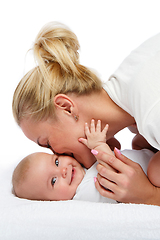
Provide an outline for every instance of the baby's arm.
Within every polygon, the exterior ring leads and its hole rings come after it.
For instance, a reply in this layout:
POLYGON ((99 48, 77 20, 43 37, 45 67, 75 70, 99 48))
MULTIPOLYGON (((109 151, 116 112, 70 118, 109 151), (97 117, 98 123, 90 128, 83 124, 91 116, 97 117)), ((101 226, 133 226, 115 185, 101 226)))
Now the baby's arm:
POLYGON ((84 138, 80 138, 79 141, 86 145, 89 149, 94 149, 98 151, 99 150, 105 152, 109 154, 114 155, 110 148, 106 142, 106 136, 108 129, 108 124, 106 125, 102 131, 101 130, 101 122, 99 119, 96 126, 95 123, 94 119, 92 119, 91 121, 90 130, 87 123, 85 123, 85 131, 86 139, 84 138))

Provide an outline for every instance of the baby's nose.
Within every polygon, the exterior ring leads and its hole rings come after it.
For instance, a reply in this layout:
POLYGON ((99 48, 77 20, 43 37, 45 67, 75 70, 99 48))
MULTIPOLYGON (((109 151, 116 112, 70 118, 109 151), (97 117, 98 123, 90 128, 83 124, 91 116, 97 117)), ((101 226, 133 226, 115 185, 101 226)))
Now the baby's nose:
POLYGON ((65 178, 66 178, 67 172, 67 168, 62 168, 62 177, 65 178))

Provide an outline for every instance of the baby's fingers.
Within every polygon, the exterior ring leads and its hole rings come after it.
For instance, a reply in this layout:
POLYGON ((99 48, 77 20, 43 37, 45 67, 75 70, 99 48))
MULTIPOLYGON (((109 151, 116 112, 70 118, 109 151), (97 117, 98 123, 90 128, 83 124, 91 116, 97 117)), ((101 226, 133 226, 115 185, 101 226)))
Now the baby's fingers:
POLYGON ((107 134, 109 126, 107 123, 102 131, 105 135, 107 134))
POLYGON ((83 138, 79 138, 79 140, 78 138, 79 142, 83 143, 84 145, 88 146, 88 142, 87 139, 83 138))
POLYGON ((95 132, 95 120, 93 118, 91 121, 91 127, 90 125, 91 131, 91 133, 95 132))
POLYGON ((87 123, 85 123, 85 129, 84 127, 85 133, 85 134, 87 137, 90 133, 90 131, 87 123))
POLYGON ((101 120, 98 120, 97 123, 96 128, 96 132, 101 132, 101 120))

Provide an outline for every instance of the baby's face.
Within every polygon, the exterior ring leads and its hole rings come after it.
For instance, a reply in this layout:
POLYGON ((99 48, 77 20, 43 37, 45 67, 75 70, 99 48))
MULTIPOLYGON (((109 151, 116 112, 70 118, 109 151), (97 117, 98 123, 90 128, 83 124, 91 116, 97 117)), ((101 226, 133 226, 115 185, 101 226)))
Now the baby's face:
POLYGON ((53 155, 45 153, 36 153, 32 155, 31 166, 29 170, 27 178, 23 184, 21 190, 26 194, 25 198, 39 200, 68 200, 72 199, 76 192, 78 186, 82 180, 85 174, 84 170, 78 162, 73 158, 69 156, 58 155, 54 154, 53 155))

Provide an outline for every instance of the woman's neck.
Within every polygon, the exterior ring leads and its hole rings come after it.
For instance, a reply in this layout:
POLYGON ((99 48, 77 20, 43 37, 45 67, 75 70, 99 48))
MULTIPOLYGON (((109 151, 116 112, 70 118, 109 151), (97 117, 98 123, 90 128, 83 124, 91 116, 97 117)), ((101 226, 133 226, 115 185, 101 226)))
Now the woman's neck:
POLYGON ((135 121, 133 117, 113 102, 107 93, 103 88, 100 92, 95 92, 89 95, 84 95, 79 97, 75 97, 75 100, 77 104, 79 111, 79 116, 81 116, 82 121, 90 123, 91 119, 93 118, 96 120, 100 119, 102 123, 102 127, 103 127, 107 124, 109 124, 109 128, 107 136, 109 138, 113 136, 122 129, 135 123, 135 121))
POLYGON ((109 138, 113 136, 118 132, 124 128, 129 126, 135 123, 135 121, 133 117, 121 108, 112 100, 104 89, 102 89, 101 94, 100 92, 99 97, 95 98, 94 106, 95 112, 94 110, 95 114, 94 118, 97 119, 101 119, 103 127, 105 124, 109 124, 109 128, 107 136, 109 138))

